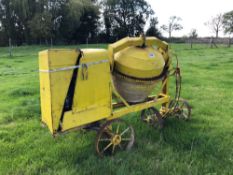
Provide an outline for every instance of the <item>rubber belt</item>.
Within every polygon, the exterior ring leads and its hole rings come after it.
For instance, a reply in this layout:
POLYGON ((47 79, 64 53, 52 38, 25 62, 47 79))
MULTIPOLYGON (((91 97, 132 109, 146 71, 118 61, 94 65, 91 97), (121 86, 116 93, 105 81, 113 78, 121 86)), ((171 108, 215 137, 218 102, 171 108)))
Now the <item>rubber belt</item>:
MULTIPOLYGON (((70 111, 72 108, 74 95, 75 89, 77 83, 78 73, 78 69, 74 69, 72 76, 72 77, 68 90, 65 100, 63 107, 62 113, 61 116, 59 125, 58 130, 59 131, 61 131, 62 127, 61 125, 63 121, 64 115, 64 114, 66 111, 70 111)), ((79 66, 80 65, 80 61, 83 55, 83 52, 79 49, 76 50, 80 53, 79 54, 76 61, 75 66, 79 66)))

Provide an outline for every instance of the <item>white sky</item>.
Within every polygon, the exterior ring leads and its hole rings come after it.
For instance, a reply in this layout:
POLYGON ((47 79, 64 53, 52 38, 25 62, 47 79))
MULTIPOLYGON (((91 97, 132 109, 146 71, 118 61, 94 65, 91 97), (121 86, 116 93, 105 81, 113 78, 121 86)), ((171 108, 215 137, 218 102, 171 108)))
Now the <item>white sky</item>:
MULTIPOLYGON (((213 16, 218 15, 216 14, 227 12, 233 10, 233 0, 147 0, 148 2, 152 7, 155 12, 155 16, 157 16, 159 21, 159 27, 164 24, 167 24, 170 16, 178 16, 182 18, 182 21, 180 22, 184 28, 183 30, 177 32, 173 32, 172 36, 182 36, 187 35, 189 34, 191 29, 193 28, 197 29, 198 35, 201 36, 214 36, 214 34, 210 32, 209 28, 203 24, 206 22, 213 16)), ((220 36, 224 36, 222 32, 221 31, 220 36)), ((168 35, 164 33, 162 33, 166 36, 168 35)))

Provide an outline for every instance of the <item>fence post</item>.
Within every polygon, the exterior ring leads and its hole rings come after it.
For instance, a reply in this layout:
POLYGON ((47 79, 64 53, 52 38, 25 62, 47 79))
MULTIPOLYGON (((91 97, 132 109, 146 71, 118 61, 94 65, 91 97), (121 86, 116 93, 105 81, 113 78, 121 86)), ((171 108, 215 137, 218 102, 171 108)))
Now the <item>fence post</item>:
POLYGON ((88 48, 89 41, 88 40, 88 36, 86 39, 86 48, 88 48))
POLYGON ((231 37, 229 37, 228 43, 228 47, 231 47, 231 37))
POLYGON ((211 37, 209 44, 209 45, 212 49, 214 45, 215 48, 219 48, 218 47, 215 42, 213 37, 211 37))
POLYGON ((192 50, 193 47, 193 41, 192 36, 190 40, 190 46, 192 50))
POLYGON ((50 46, 52 49, 53 45, 53 38, 51 36, 50 41, 50 46))
POLYGON ((9 56, 12 57, 12 47, 11 38, 9 38, 9 56))

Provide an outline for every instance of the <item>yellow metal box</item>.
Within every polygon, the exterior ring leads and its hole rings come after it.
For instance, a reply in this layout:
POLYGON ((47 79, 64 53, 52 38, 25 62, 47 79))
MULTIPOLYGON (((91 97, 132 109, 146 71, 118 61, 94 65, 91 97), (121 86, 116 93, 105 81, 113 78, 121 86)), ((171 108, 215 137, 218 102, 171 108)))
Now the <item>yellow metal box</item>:
POLYGON ((107 51, 103 49, 74 50, 68 49, 53 49, 40 52, 39 55, 40 83, 42 120, 48 127, 50 131, 54 134, 60 131, 64 131, 81 126, 109 117, 111 114, 112 108, 111 101, 112 97, 111 88, 111 81, 110 64, 109 64, 107 51), (69 95, 71 85, 74 78, 75 78, 75 84, 73 90, 72 105, 69 110, 65 109, 66 102, 69 95))

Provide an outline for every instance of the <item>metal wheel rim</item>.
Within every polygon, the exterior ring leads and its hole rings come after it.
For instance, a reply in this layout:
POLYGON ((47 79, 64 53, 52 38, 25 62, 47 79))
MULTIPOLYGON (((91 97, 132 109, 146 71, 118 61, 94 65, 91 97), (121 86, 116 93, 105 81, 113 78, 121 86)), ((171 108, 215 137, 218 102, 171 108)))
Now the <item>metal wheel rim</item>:
POLYGON ((163 124, 164 122, 162 117, 160 113, 156 108, 152 107, 151 108, 145 109, 141 112, 141 119, 142 121, 147 123, 152 126, 156 128, 163 128, 163 124), (150 122, 147 122, 149 121, 144 119, 150 117, 150 121, 149 119, 150 122), (145 115, 149 114, 149 116, 147 116, 145 115))
POLYGON ((187 101, 186 101, 182 99, 180 99, 177 104, 177 106, 173 107, 173 104, 175 104, 175 100, 171 100, 170 105, 169 103, 169 107, 171 111, 171 112, 174 116, 182 119, 189 120, 191 117, 191 108, 187 101))
POLYGON ((181 113, 180 117, 186 120, 189 120, 191 117, 191 108, 187 102, 186 101, 182 101, 180 108, 181 112, 181 113))
POLYGON ((101 157, 108 155, 112 155, 118 150, 130 150, 132 147, 134 143, 135 138, 134 133, 134 131, 131 125, 120 119, 116 119, 107 122, 101 127, 97 134, 96 141, 96 150, 97 154, 101 157), (127 126, 128 127, 123 127, 123 126, 127 126))

